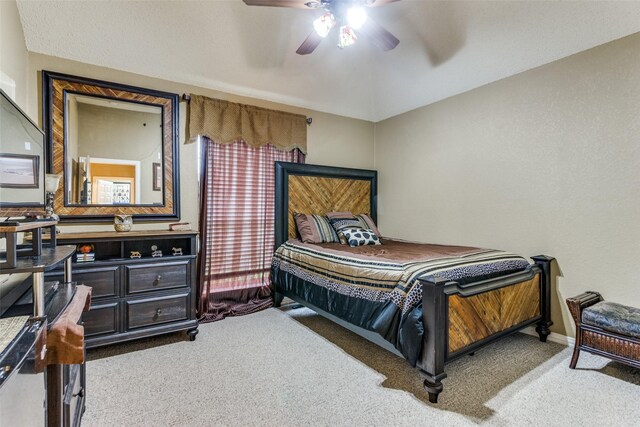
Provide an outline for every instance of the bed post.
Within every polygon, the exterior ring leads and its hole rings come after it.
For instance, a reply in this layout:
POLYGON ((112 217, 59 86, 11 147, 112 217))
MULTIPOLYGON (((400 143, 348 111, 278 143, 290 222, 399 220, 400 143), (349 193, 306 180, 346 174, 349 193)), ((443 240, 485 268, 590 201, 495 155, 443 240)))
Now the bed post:
POLYGON ((273 306, 277 308, 278 307, 280 307, 282 302, 284 298, 284 295, 280 293, 275 290, 275 283, 272 285, 274 286, 273 295, 273 306))
POLYGON ((424 387, 428 393, 430 403, 437 403, 438 396, 443 390, 442 380, 447 376, 444 369, 447 351, 448 332, 447 319, 447 296, 443 290, 447 280, 443 278, 432 276, 419 278, 423 292, 423 322, 425 329, 423 337, 423 347, 421 356, 422 374, 425 378, 424 387))
POLYGON ((541 314, 542 318, 538 323, 536 327, 536 331, 539 335, 541 341, 546 343, 547 336, 551 334, 550 327, 553 323, 551 319, 551 264, 555 258, 544 255, 530 257, 541 270, 540 285, 540 294, 541 314))
MULTIPOLYGON (((275 232, 275 240, 274 251, 287 240, 288 236, 288 173, 285 167, 288 163, 280 162, 275 162, 275 220, 274 224, 275 232)), ((271 276, 272 283, 273 301, 273 307, 280 307, 285 295, 278 293, 276 283, 271 276)))

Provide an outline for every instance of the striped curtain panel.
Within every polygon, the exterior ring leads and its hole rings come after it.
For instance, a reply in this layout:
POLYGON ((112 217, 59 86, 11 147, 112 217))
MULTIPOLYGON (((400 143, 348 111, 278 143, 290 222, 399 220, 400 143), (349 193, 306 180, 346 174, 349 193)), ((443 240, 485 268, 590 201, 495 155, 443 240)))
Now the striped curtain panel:
POLYGON ((215 321, 230 315, 248 314, 271 306, 272 300, 270 285, 270 266, 274 248, 275 161, 283 161, 304 163, 304 155, 300 150, 282 151, 269 144, 256 147, 241 141, 230 144, 218 144, 207 138, 203 138, 203 170, 200 227, 202 246, 200 254, 200 276, 199 315, 201 321, 215 321))

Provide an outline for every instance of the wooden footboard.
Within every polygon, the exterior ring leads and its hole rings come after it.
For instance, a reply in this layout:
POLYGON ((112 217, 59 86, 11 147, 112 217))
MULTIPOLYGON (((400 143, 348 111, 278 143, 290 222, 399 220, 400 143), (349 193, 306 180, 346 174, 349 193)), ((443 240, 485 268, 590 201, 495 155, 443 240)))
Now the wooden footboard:
POLYGON ((532 279, 513 285, 466 297, 458 294, 450 296, 448 300, 448 354, 449 358, 458 352, 497 333, 504 331, 528 321, 539 320, 540 312, 540 275, 536 274, 532 279))
POLYGON ((541 340, 545 341, 552 323, 550 319, 550 265, 554 258, 544 256, 531 257, 536 262, 525 271, 489 280, 462 285, 456 282, 432 276, 419 278, 423 288, 423 321, 425 326, 424 343, 419 365, 425 377, 425 387, 429 393, 430 401, 436 403, 438 394, 442 391, 442 381, 446 376, 443 365, 456 358, 473 352, 478 348, 535 323, 541 340))

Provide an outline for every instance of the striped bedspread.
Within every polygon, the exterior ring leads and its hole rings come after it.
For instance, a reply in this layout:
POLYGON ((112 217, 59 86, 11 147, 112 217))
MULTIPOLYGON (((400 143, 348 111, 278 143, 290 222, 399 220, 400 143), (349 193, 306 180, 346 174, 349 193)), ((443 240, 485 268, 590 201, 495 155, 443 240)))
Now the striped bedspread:
POLYGON ((383 245, 351 248, 347 245, 333 244, 306 244, 296 240, 289 240, 276 251, 273 261, 274 266, 304 279, 316 285, 324 287, 340 294, 377 302, 391 301, 405 313, 421 302, 422 291, 417 278, 423 275, 433 275, 464 283, 485 279, 525 269, 530 265, 525 259, 517 255, 503 251, 465 247, 423 244, 386 239, 383 245))
POLYGON ((414 366, 420 352, 424 327, 422 323, 422 287, 417 279, 422 276, 437 276, 464 284, 496 277, 524 270, 529 267, 528 261, 517 255, 503 251, 468 247, 424 244, 388 239, 384 239, 382 245, 361 246, 353 248, 337 243, 311 244, 303 243, 298 240, 289 240, 277 249, 272 260, 271 279, 277 291, 293 294, 317 307, 360 327, 376 332, 392 343, 414 366))

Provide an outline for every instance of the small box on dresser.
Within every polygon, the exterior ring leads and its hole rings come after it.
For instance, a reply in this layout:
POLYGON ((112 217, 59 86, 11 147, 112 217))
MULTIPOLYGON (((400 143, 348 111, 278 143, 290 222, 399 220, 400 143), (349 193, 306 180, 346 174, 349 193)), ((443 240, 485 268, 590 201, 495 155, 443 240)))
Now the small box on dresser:
MULTIPOLYGON (((166 231, 155 231, 66 233, 58 235, 57 244, 94 245, 95 261, 72 264, 73 277, 75 282, 93 287, 91 310, 83 315, 87 348, 116 343, 161 334, 185 330, 192 341, 197 333, 196 302, 197 280, 196 268, 197 248, 197 231, 166 231), (182 249, 174 252, 174 248, 182 249), (182 253, 174 256, 175 252, 182 253)), ((63 271, 54 271, 46 275, 48 280, 60 279, 63 271)))

